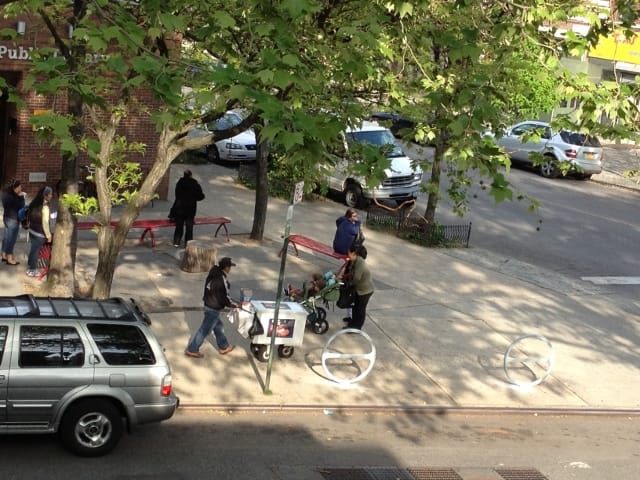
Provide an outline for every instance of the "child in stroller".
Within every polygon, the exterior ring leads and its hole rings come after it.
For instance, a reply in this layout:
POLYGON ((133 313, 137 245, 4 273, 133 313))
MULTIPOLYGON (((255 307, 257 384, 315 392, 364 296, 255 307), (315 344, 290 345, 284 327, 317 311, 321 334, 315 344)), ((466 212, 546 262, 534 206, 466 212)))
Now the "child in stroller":
POLYGON ((331 302, 335 302, 339 295, 339 283, 334 271, 329 271, 323 274, 318 272, 313 274, 311 280, 304 282, 301 288, 295 288, 290 283, 285 291, 285 293, 290 299, 299 303, 308 311, 307 321, 307 325, 311 327, 314 333, 319 334, 325 333, 329 327, 326 317, 327 313, 325 308, 318 306, 318 303, 324 303, 325 307, 331 302))

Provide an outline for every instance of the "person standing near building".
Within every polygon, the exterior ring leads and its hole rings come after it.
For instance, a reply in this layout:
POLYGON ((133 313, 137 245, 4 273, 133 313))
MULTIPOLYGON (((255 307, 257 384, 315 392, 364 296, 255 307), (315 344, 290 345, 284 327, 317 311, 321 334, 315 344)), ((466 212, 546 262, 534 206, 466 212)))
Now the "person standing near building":
POLYGON ((197 206, 197 202, 203 200, 205 196, 199 183, 192 176, 192 171, 187 169, 176 184, 175 191, 175 200, 170 213, 170 217, 174 219, 176 225, 173 238, 173 246, 177 248, 181 245, 182 236, 184 231, 185 245, 189 241, 193 239, 193 227, 197 206))
POLYGON ((19 234, 20 224, 18 217, 18 212, 25 204, 25 194, 22 190, 22 183, 18 180, 13 180, 6 189, 2 191, 3 219, 5 228, 2 246, 2 261, 8 265, 17 265, 21 262, 16 261, 14 257, 14 248, 19 234))
POLYGON ((237 308, 238 304, 231 299, 229 295, 230 286, 226 276, 235 265, 230 257, 224 257, 219 261, 218 265, 214 265, 210 271, 205 281, 204 293, 203 297, 204 305, 204 318, 198 330, 188 345, 185 351, 185 355, 196 358, 202 358, 204 355, 199 350, 207 335, 213 331, 216 341, 219 354, 224 355, 232 351, 236 345, 230 345, 225 335, 224 328, 220 315, 221 311, 225 308, 237 308))
POLYGON ((38 276, 37 263, 40 250, 45 243, 51 243, 52 239, 52 234, 50 224, 51 218, 50 205, 53 195, 53 191, 51 187, 47 186, 41 189, 36 196, 30 203, 29 208, 29 237, 30 247, 28 255, 27 272, 27 276, 34 277, 38 276))
POLYGON ((351 318, 343 328, 352 328, 361 330, 366 318, 366 309, 369 301, 374 291, 374 286, 371 278, 371 274, 364 258, 359 255, 360 248, 356 245, 352 245, 348 251, 349 264, 345 274, 345 278, 355 290, 355 296, 351 318))

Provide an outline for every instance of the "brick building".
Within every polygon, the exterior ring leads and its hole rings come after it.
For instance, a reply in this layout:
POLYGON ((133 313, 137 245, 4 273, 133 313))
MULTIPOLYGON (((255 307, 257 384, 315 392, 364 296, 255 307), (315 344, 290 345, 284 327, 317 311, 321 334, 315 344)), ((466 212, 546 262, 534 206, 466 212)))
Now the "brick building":
MULTIPOLYGON (((0 98, 0 185, 4 188, 12 178, 20 179, 30 196, 44 185, 54 186, 60 178, 61 166, 61 155, 59 149, 46 143, 40 144, 36 141, 35 132, 28 122, 31 116, 43 111, 67 112, 67 97, 64 91, 48 96, 38 95, 34 92, 24 92, 23 97, 26 103, 26 108, 17 108, 15 104, 8 102, 5 91, 0 98)), ((0 28, 15 29, 19 35, 15 41, 0 39, 0 75, 9 84, 22 89, 26 73, 30 67, 30 53, 35 47, 50 44, 50 34, 37 17, 22 17, 17 19, 0 19, 0 28)), ((148 116, 134 113, 124 120, 118 133, 132 141, 144 143, 146 147, 146 154, 130 154, 128 159, 139 163, 143 172, 148 171, 153 163, 156 155, 158 137, 154 127, 150 122, 148 116)), ((153 106, 155 101, 149 92, 137 92, 137 100, 146 105, 153 106)), ((166 198, 168 189, 168 174, 157 188, 157 193, 162 199, 166 198)), ((80 158, 79 164, 87 164, 89 160, 80 158)))

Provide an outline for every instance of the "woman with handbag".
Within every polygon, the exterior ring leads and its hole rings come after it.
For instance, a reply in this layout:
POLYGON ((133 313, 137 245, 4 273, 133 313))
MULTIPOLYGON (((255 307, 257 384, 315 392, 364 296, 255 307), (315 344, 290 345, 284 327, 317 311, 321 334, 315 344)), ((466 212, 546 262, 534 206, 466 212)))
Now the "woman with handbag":
POLYGON ((365 260, 359 253, 360 249, 358 245, 352 245, 349 249, 347 253, 349 260, 349 264, 345 275, 349 284, 355 293, 353 303, 351 317, 343 328, 363 329, 362 328, 366 318, 366 309, 369 301, 374 291, 374 286, 371 278, 371 274, 365 260))
POLYGON ((358 218, 358 213, 353 208, 348 208, 344 216, 336 218, 336 230, 333 242, 333 248, 335 252, 345 255, 347 254, 350 247, 355 244, 363 245, 364 237, 361 227, 361 222, 358 218))

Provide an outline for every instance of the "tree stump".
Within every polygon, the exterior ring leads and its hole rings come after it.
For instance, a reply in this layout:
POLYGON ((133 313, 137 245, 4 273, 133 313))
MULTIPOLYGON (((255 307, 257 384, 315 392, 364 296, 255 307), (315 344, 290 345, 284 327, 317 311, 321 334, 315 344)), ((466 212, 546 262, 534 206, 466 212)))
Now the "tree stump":
POLYGON ((210 242, 195 240, 190 240, 187 244, 181 263, 180 268, 183 271, 190 273, 209 272, 217 260, 217 249, 210 244, 210 242))

